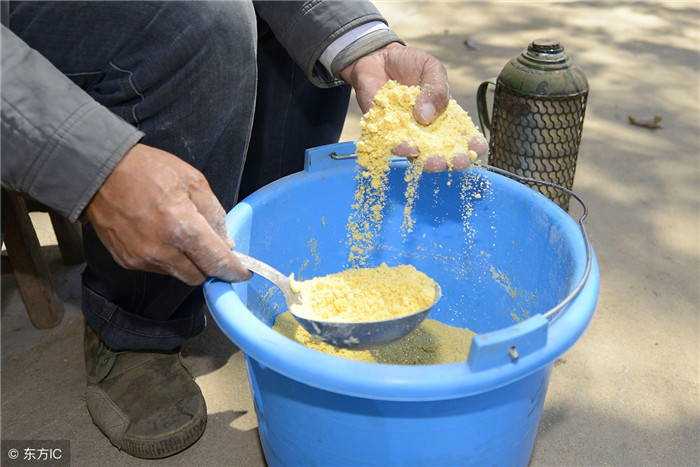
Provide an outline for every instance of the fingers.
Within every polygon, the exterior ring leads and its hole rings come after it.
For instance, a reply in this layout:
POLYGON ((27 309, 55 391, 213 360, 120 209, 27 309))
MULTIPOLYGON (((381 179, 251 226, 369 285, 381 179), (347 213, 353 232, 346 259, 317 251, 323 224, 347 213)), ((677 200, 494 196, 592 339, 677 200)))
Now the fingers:
POLYGON ((488 142, 484 136, 480 134, 477 135, 470 140, 468 144, 468 148, 476 153, 478 157, 483 157, 487 155, 489 150, 488 142))
POLYGON ((120 240, 110 236, 105 243, 112 252, 114 259, 124 268, 170 275, 189 285, 200 285, 210 276, 231 282, 247 281, 252 275, 233 254, 227 243, 194 207, 177 209, 178 212, 189 211, 182 214, 174 214, 167 220, 162 220, 158 230, 149 238, 142 237, 138 244, 127 247, 121 244, 119 248, 113 248, 120 240))
POLYGON ((419 86, 422 92, 417 96, 414 111, 414 118, 423 125, 428 125, 447 108, 450 96, 446 70, 444 66, 436 59, 424 52, 423 60, 423 64, 419 86))
POLYGON ((225 211, 210 189, 203 177, 198 183, 190 188, 189 199, 173 212, 172 219, 173 223, 169 228, 171 234, 170 241, 178 249, 181 256, 173 266, 171 274, 189 284, 197 284, 203 282, 209 275, 230 282, 241 282, 249 279, 252 275, 231 252, 234 242, 226 228, 225 211), (191 266, 186 262, 184 258, 190 261, 191 266))
POLYGON ((226 244, 229 250, 235 247, 235 243, 228 230, 226 223, 226 213, 219 201, 210 190, 206 180, 201 180, 204 186, 200 189, 193 190, 191 194, 191 199, 199 212, 219 236, 226 244))
POLYGON ((239 282, 251 279, 252 273, 244 267, 230 250, 236 245, 227 228, 225 211, 218 200, 211 191, 203 176, 197 185, 192 187, 190 195, 194 210, 190 213, 191 217, 188 227, 192 230, 192 235, 184 235, 178 240, 183 243, 180 246, 184 254, 193 264, 200 273, 199 277, 191 270, 188 280, 203 281, 208 275, 230 282, 239 282))
POLYGON ((178 249, 169 244, 159 242, 152 239, 144 239, 136 245, 128 239, 126 243, 112 232, 98 231, 101 240, 110 251, 114 260, 122 267, 129 270, 138 270, 161 274, 168 274, 190 285, 197 285, 202 283, 207 277, 192 261, 178 249))
MULTIPOLYGON (((410 162, 415 162, 419 154, 419 148, 405 141, 403 141, 392 150, 392 154, 398 157, 406 157, 410 162)), ((443 171, 448 168, 448 164, 445 158, 440 156, 429 156, 425 161, 422 169, 424 172, 431 173, 443 171)))
POLYGON ((457 154, 452 157, 450 170, 455 171, 459 171, 467 169, 470 165, 471 161, 469 156, 466 154, 457 154))
POLYGON ((196 214, 192 216, 190 227, 193 231, 193 235, 184 235, 179 239, 181 251, 194 265, 200 272, 200 276, 196 278, 194 272, 186 281, 194 279, 202 283, 207 276, 217 277, 222 280, 230 282, 239 282, 248 280, 252 277, 252 273, 242 265, 232 252, 227 243, 210 225, 204 217, 196 214))
MULTIPOLYGON (((464 154, 458 154, 453 157, 449 163, 443 156, 431 156, 427 157, 423 164, 422 170, 427 173, 433 173, 448 170, 463 170, 467 168, 470 160, 468 156, 464 154)), ((402 145, 408 146, 408 144, 404 142, 395 148, 391 153, 399 157, 405 157, 411 162, 415 163, 419 153, 417 147, 402 147, 402 145)))
MULTIPOLYGON (((446 170, 457 171, 461 171, 467 169, 471 164, 471 157, 465 153, 457 153, 452 156, 448 162, 445 157, 434 155, 427 157, 424 163, 423 171, 429 173, 434 173, 446 170)), ((414 163, 419 155, 419 148, 405 141, 403 141, 392 150, 392 154, 398 157, 405 157, 414 163)), ((468 150, 476 152, 477 158, 485 157, 489 151, 488 143, 483 135, 478 134, 468 142, 468 150)))
POLYGON ((175 256, 171 259, 164 261, 152 259, 142 266, 134 269, 139 269, 162 274, 167 274, 189 285, 194 286, 202 284, 208 276, 199 269, 188 257, 175 249, 175 256))
POLYGON ((392 149, 392 154, 398 157, 415 158, 419 153, 418 147, 412 145, 406 141, 402 141, 399 145, 392 149))
POLYGON ((436 156, 431 156, 426 159, 424 164, 423 171, 429 173, 441 172, 447 169, 447 162, 444 157, 436 156))
POLYGON ((386 50, 387 64, 387 73, 389 77, 409 86, 418 85, 421 90, 417 97, 413 112, 416 120, 423 125, 427 125, 433 122, 446 108, 450 99, 449 87, 446 69, 440 61, 425 51, 411 47, 396 46, 386 50))

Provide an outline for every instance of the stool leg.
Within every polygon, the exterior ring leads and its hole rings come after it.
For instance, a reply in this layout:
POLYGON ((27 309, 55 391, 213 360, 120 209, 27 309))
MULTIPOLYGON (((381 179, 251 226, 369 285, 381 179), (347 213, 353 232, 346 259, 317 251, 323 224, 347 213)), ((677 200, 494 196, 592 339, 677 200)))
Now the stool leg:
POLYGON ((49 216, 57 239, 58 247, 65 265, 75 265, 84 262, 82 247, 82 238, 79 226, 52 210, 48 209, 49 216))
POLYGON ((43 254, 23 198, 15 193, 8 193, 8 215, 4 240, 11 265, 16 277, 21 294, 31 321, 36 328, 43 329, 57 326, 62 320, 64 312, 63 302, 54 288, 47 262, 43 254))

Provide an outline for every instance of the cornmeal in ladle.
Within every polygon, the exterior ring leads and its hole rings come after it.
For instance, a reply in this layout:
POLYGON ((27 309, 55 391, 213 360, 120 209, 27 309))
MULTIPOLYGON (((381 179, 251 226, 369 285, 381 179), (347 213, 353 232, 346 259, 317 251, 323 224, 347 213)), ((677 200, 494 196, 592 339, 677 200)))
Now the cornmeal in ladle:
POLYGON ((300 305, 292 305, 293 314, 315 320, 326 320, 338 322, 359 322, 380 321, 396 318, 417 312, 433 304, 436 292, 435 283, 431 278, 411 265, 402 265, 390 267, 384 263, 378 268, 360 268, 350 269, 337 273, 302 281, 295 281, 292 275, 290 282, 292 290, 300 294, 300 305))

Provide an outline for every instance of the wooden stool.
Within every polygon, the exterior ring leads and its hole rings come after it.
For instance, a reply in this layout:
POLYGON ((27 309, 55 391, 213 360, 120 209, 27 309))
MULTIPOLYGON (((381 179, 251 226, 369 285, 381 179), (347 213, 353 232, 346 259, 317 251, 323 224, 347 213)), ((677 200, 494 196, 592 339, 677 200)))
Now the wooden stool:
MULTIPOLYGON (((47 262, 29 215, 30 211, 48 212, 51 220, 63 261, 67 265, 83 263, 82 244, 79 226, 69 221, 49 208, 12 192, 7 192, 7 208, 6 230, 4 240, 11 269, 14 273, 30 319, 35 328, 42 329, 55 327, 61 322, 64 312, 64 305, 54 286, 47 262)), ((3 274, 8 266, 3 262, 3 274)))

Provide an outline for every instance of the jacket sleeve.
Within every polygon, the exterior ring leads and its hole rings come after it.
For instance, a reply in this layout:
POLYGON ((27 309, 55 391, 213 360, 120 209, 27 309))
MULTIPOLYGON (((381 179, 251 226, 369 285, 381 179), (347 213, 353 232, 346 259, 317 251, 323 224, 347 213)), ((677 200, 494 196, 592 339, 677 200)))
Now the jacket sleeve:
POLYGON ((39 53, 30 48, 7 28, 2 26, 1 47, 2 51, 1 112, 1 174, 3 188, 23 193, 58 211, 72 221, 77 220, 85 207, 116 165, 131 147, 139 141, 143 134, 108 110, 75 85, 39 53))
MULTIPOLYGON (((278 40, 316 86, 328 87, 340 84, 339 71, 342 67, 342 60, 333 63, 333 74, 320 63, 319 59, 327 47, 345 33, 358 26, 374 21, 387 22, 369 1, 329 1, 319 0, 297 1, 262 1, 254 1, 257 15, 268 24, 278 40)), ((352 45, 340 57, 356 59, 391 42, 400 42, 399 38, 389 28, 366 36, 352 45)))

